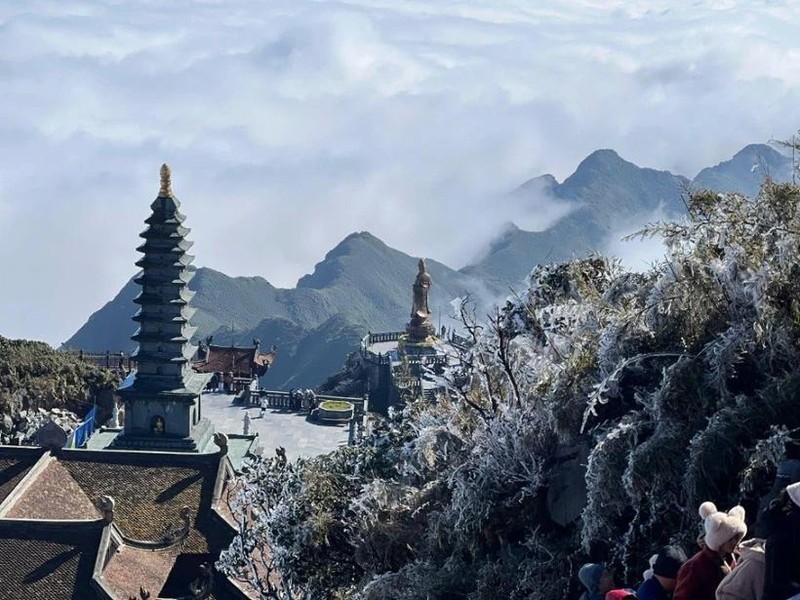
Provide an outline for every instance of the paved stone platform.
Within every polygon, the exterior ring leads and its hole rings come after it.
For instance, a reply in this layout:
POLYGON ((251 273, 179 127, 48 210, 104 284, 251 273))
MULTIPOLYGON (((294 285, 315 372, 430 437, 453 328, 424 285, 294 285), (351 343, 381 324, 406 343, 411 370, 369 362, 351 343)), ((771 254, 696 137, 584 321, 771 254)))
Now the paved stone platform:
POLYGON ((310 457, 327 453, 347 443, 349 431, 348 425, 323 425, 307 420, 306 414, 268 408, 263 418, 260 417, 260 408, 233 404, 233 396, 224 394, 203 394, 202 415, 213 423, 216 431, 227 433, 242 433, 245 412, 249 413, 251 419, 250 428, 251 433, 257 432, 265 455, 273 455, 276 447, 283 446, 289 459, 300 457, 310 457))

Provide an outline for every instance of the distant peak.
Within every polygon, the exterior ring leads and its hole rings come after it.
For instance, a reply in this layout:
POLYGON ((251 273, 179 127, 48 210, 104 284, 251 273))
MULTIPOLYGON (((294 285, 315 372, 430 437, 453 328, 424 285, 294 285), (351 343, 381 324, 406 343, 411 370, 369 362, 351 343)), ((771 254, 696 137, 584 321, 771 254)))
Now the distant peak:
POLYGON ((780 152, 771 146, 766 144, 749 144, 736 153, 733 158, 734 160, 738 158, 763 157, 783 156, 780 152))
POLYGON ((522 231, 516 224, 511 221, 506 221, 501 225, 500 232, 500 236, 507 236, 512 235, 518 232, 522 231))
POLYGON ((694 184, 699 187, 718 191, 732 191, 739 192, 751 197, 757 195, 766 175, 775 181, 790 181, 792 177, 792 160, 791 156, 768 144, 749 144, 741 149, 732 157, 713 166, 702 169, 694 179, 694 184))
POLYGON ((775 150, 769 144, 761 143, 751 143, 753 144, 748 144, 741 149, 737 154, 755 151, 761 151, 766 150, 771 151, 775 150))
POLYGON ((583 167, 592 167, 600 165, 606 165, 623 163, 627 163, 617 152, 612 149, 598 149, 591 153, 582 161, 578 167, 578 171, 583 167))
POLYGON ((740 167, 749 168, 761 161, 765 161, 767 167, 778 166, 783 163, 790 162, 790 157, 771 146, 766 144, 749 144, 737 152, 730 159, 722 161, 713 167, 708 167, 702 170, 699 175, 715 171, 740 167))
POLYGON ((358 240, 366 241, 371 242, 381 242, 381 240, 369 232, 367 231, 362 231, 358 232, 354 232, 348 235, 343 239, 341 243, 358 240))
POLYGON ((344 269, 343 263, 354 259, 363 261, 365 257, 385 254, 388 247, 377 237, 366 231, 352 233, 348 235, 326 254, 323 260, 316 264, 313 272, 300 278, 296 287, 308 287, 320 289, 326 287, 339 277, 344 269))
POLYGON ((567 178, 562 185, 568 188, 575 185, 584 185, 598 181, 598 177, 603 178, 611 177, 616 179, 621 173, 639 169, 636 165, 622 159, 616 151, 609 149, 601 149, 593 152, 581 161, 574 173, 567 178))
POLYGON ((550 173, 545 173, 547 174, 542 175, 531 180, 531 181, 536 182, 542 185, 552 186, 553 185, 557 185, 558 183, 557 179, 550 173))
POLYGON ((257 282, 262 283, 270 288, 275 288, 268 280, 260 276, 232 276, 210 267, 190 267, 190 270, 196 271, 193 287, 199 287, 202 281, 204 285, 211 281, 240 282, 257 282))
POLYGON ((374 235, 367 231, 361 231, 359 232, 354 232, 348 235, 331 250, 325 259, 348 253, 356 248, 382 248, 386 246, 384 242, 374 235))
POLYGON ((558 184, 557 179, 551 174, 547 173, 530 179, 525 182, 516 188, 511 193, 513 194, 543 192, 549 192, 556 188, 558 184))

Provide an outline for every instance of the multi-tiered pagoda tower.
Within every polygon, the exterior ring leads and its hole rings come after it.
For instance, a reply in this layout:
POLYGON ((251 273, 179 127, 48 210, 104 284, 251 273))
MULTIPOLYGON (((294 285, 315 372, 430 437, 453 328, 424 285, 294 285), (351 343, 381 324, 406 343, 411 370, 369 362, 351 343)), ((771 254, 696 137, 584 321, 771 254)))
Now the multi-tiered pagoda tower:
POLYGON ((188 269, 194 257, 186 253, 193 244, 186 237, 190 230, 182 225, 186 217, 179 212, 180 203, 171 192, 170 169, 166 164, 161 166, 161 186, 158 196, 151 205, 152 215, 144 221, 149 227, 140 235, 145 241, 137 250, 145 255, 135 264, 143 269, 134 281, 143 288, 134 301, 140 308, 132 319, 140 325, 132 339, 140 344, 135 355, 137 370, 118 388, 125 405, 124 431, 114 439, 111 447, 148 450, 199 451, 205 446, 213 432, 212 424, 201 415, 201 393, 211 375, 195 373, 190 366, 195 349, 188 341, 196 329, 188 324, 194 311, 188 304, 194 294, 187 285, 194 273, 188 269))

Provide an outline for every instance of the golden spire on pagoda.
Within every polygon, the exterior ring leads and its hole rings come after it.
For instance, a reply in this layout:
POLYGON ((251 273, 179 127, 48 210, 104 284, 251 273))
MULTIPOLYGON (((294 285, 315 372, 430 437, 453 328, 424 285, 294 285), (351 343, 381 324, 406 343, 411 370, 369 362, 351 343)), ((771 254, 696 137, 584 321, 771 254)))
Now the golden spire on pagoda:
POLYGON ((159 197, 174 197, 171 189, 171 171, 169 166, 165 163, 160 167, 160 184, 159 197))

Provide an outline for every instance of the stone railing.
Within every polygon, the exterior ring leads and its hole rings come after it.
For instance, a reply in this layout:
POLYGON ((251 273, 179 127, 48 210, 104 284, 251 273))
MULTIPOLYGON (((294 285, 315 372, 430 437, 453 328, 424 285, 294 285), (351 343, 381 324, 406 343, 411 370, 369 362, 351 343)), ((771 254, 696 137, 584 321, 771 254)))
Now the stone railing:
POLYGON ((363 359, 376 365, 391 365, 391 359, 387 353, 376 353, 369 349, 371 345, 378 343, 393 342, 399 341, 404 332, 398 331, 393 332, 369 333, 361 339, 361 355, 363 359))
POLYGON ((394 332, 369 333, 367 337, 368 341, 368 345, 377 343, 392 342, 399 341, 400 337, 405 333, 401 331, 396 331, 394 332))
MULTIPOLYGON (((298 399, 292 396, 289 392, 272 390, 262 390, 253 393, 259 400, 264 397, 267 401, 267 407, 272 408, 292 410, 297 410, 298 403, 298 399)), ((314 397, 317 404, 326 400, 337 401, 344 401, 352 403, 354 407, 354 412, 357 416, 364 412, 364 405, 365 399, 356 397, 345 397, 321 394, 316 396, 316 393, 314 397)))
POLYGON ((105 369, 130 371, 136 367, 136 362, 130 354, 120 353, 111 353, 109 350, 104 353, 92 353, 79 350, 68 349, 61 351, 77 358, 81 361, 86 362, 105 369))
POLYGON ((258 390, 258 396, 259 400, 264 397, 267 401, 267 406, 270 408, 291 409, 293 405, 293 400, 291 396, 288 392, 265 390, 258 390))
POLYGON ((439 354, 437 355, 417 355, 407 356, 407 360, 410 367, 421 365, 426 367, 445 366, 448 364, 448 356, 439 354))

